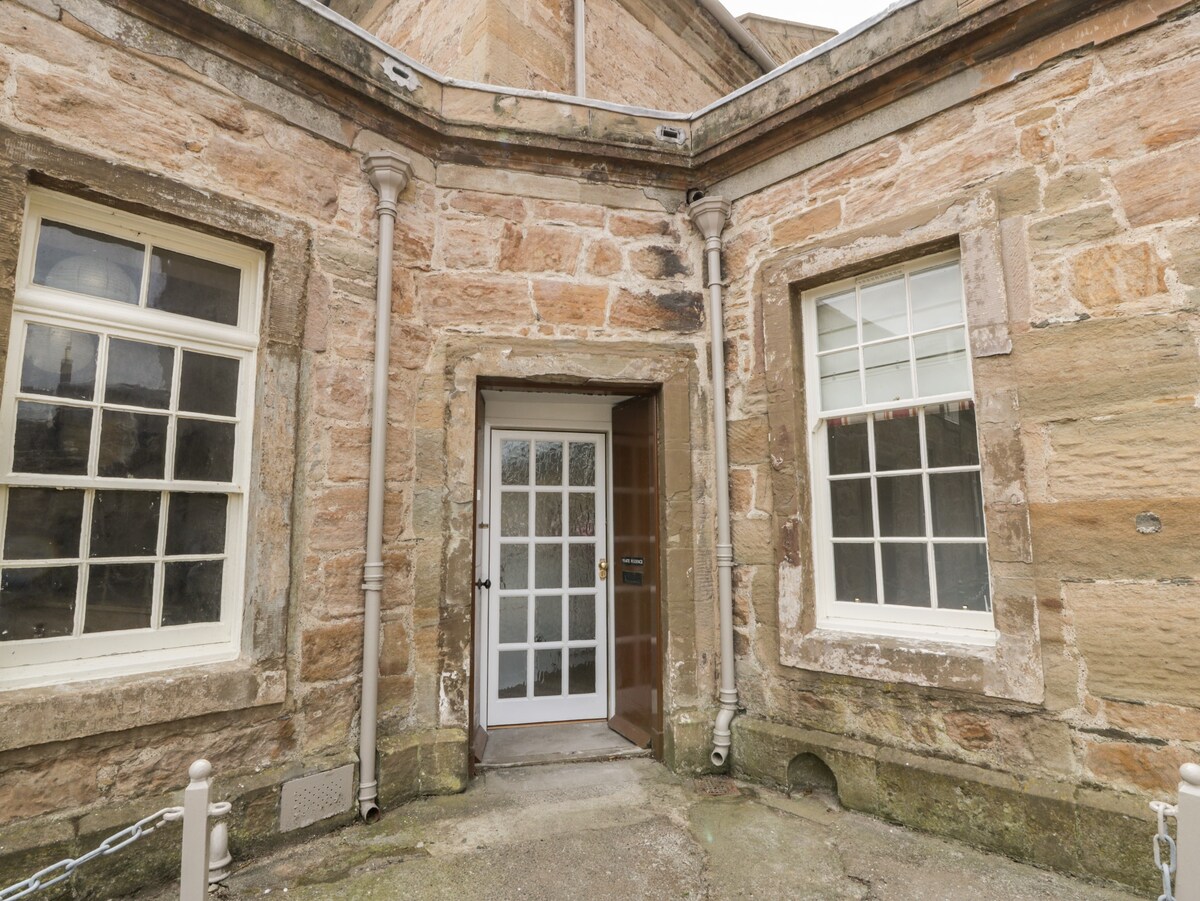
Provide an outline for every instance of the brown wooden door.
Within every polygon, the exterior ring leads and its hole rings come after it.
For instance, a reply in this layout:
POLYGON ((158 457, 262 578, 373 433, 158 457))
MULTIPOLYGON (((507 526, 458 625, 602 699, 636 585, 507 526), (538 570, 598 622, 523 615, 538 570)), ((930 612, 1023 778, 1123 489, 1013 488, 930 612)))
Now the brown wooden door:
POLYGON ((613 496, 614 662, 615 700, 611 728, 641 747, 653 747, 657 756, 662 754, 661 650, 659 578, 657 419, 657 397, 648 395, 623 402, 613 408, 613 496))

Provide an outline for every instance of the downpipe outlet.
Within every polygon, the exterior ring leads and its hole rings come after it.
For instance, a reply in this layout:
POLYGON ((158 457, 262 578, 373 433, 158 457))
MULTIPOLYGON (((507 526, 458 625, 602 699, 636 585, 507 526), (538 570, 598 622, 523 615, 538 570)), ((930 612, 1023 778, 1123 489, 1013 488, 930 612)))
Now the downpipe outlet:
POLYGON ((726 400, 723 313, 723 283, 721 269, 722 234, 730 213, 730 202, 719 196, 698 196, 699 192, 689 192, 688 215, 705 240, 706 284, 709 294, 708 318, 710 325, 716 516, 716 545, 720 662, 720 709, 714 725, 711 761, 718 768, 727 766, 731 745, 731 724, 738 710, 734 653, 732 603, 732 570, 734 563, 730 521, 729 494, 729 465, 726 400))

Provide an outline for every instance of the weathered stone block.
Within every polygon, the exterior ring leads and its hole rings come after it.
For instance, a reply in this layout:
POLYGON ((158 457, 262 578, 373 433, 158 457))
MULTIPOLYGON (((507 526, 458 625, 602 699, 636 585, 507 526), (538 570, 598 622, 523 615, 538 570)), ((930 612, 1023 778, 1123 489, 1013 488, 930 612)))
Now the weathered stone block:
POLYGON ((653 331, 695 331, 703 325, 703 301, 700 293, 689 291, 668 292, 659 294, 647 293, 636 294, 624 289, 619 289, 612 303, 609 320, 611 326, 621 328, 645 329, 653 331))
POLYGON ((1118 305, 1131 303, 1166 291, 1166 265, 1152 246, 1145 242, 1132 245, 1108 244, 1086 250, 1074 257, 1071 263, 1071 283, 1075 297, 1094 313, 1111 313, 1118 305))
POLYGON ((1102 204, 1067 212, 1051 218, 1036 221, 1030 228, 1030 242, 1034 252, 1060 251, 1077 245, 1110 237, 1120 232, 1120 227, 1110 206, 1102 204))
POLYGON ((360 622, 354 621, 306 629, 301 635, 301 656, 300 679, 312 682, 336 679, 352 675, 361 670, 362 626, 360 622))
POLYGON ((426 323, 436 326, 476 326, 489 323, 520 324, 532 323, 533 319, 528 282, 524 279, 502 276, 447 273, 420 274, 417 279, 417 306, 420 314, 426 323))
POLYGON ((501 270, 523 272, 553 272, 575 274, 583 238, 574 229, 556 226, 530 226, 524 229, 511 225, 505 225, 502 236, 498 266, 501 270))
POLYGON ((606 318, 609 290, 608 285, 587 285, 572 281, 537 280, 533 282, 533 297, 538 319, 555 324, 597 327, 603 326, 606 318))

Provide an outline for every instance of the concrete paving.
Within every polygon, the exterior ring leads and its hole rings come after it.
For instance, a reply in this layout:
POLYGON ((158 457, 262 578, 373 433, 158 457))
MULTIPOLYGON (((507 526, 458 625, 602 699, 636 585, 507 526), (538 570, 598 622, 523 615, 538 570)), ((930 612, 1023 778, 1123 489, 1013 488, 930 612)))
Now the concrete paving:
MULTIPOLYGON (((628 759, 493 770, 479 776, 464 794, 418 800, 389 812, 375 826, 354 826, 240 866, 217 898, 305 901, 383 899, 489 899, 712 899, 743 898, 827 901, 1074 901, 1133 901, 1133 895, 1040 870, 836 808, 818 796, 792 798, 722 778, 691 780, 675 776, 650 759, 628 759)), ((171 892, 143 894, 145 900, 166 901, 171 892)))
POLYGON ((556 762, 574 762, 606 760, 624 757, 651 756, 650 750, 640 748, 610 729, 606 722, 582 722, 511 728, 492 728, 478 769, 482 770, 556 762))

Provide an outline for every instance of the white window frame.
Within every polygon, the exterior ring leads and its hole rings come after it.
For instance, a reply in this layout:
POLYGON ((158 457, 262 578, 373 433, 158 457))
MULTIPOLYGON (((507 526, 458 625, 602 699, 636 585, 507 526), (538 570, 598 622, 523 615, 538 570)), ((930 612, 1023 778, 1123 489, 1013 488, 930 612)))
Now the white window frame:
MULTIPOLYGON (((928 256, 808 290, 801 293, 808 438, 810 458, 817 629, 978 645, 995 645, 996 633, 992 611, 973 611, 901 606, 878 603, 852 603, 836 601, 835 586, 827 422, 833 419, 965 401, 976 403, 967 318, 965 286, 961 294, 969 389, 957 392, 822 411, 818 359, 817 302, 865 285, 959 261, 961 278, 961 255, 957 250, 928 256)), ((930 521, 924 415, 920 417, 922 467, 910 473, 923 475, 926 523, 930 521)), ((874 451, 874 429, 867 429, 871 452, 871 481, 875 484, 874 451)), ((862 342, 861 308, 858 314, 858 347, 889 341, 862 342)), ((988 564, 989 591, 994 603, 994 579, 989 555, 988 564)), ((873 514, 878 535, 878 499, 872 490, 873 514)), ((936 597, 936 574, 930 561, 931 596, 936 597)), ((987 545, 986 525, 982 539, 958 539, 967 543, 987 545)), ((909 340, 924 333, 911 331, 911 297, 909 301, 909 340)), ((957 471, 982 471, 982 446, 980 466, 958 467, 957 471)), ((938 543, 952 543, 956 539, 938 538, 938 543)), ((863 543, 875 543, 881 539, 864 539, 863 543)), ((946 330, 941 327, 927 330, 931 333, 946 330)), ((907 470, 888 473, 894 475, 911 472, 907 470)))
MULTIPOLYGON (((102 489, 189 490, 228 495, 220 621, 216 622, 0 642, 0 689, 140 672, 237 658, 241 648, 248 505, 259 323, 265 273, 265 255, 257 249, 39 188, 29 189, 19 256, 3 396, 0 400, 0 515, 7 509, 8 487, 57 487, 102 489), (159 479, 104 478, 74 475, 40 475, 12 472, 17 399, 24 399, 99 410, 103 356, 97 360, 97 387, 91 402, 20 394, 26 326, 29 322, 101 334, 100 353, 106 348, 105 336, 172 345, 176 348, 170 407, 162 413, 177 413, 182 350, 194 350, 240 360, 234 433, 233 473, 231 482, 194 482, 159 479), (148 270, 152 248, 168 249, 240 269, 238 325, 224 325, 144 306, 149 272, 143 271, 139 306, 33 284, 37 238, 43 218, 150 245, 143 262, 148 270)), ((95 458, 100 415, 93 413, 91 456, 95 458)), ((229 422, 231 418, 186 412, 186 417, 229 422)), ((165 452, 173 460, 175 432, 171 429, 165 452)), ((84 503, 84 531, 88 532, 92 504, 84 503)), ((87 563, 86 541, 77 556, 66 560, 87 563)), ((160 546, 168 514, 160 510, 160 546)), ((0 516, 0 549, 7 518, 0 516)), ((77 602, 76 633, 84 612, 77 602)), ((218 555, 195 555, 206 560, 218 555)))

